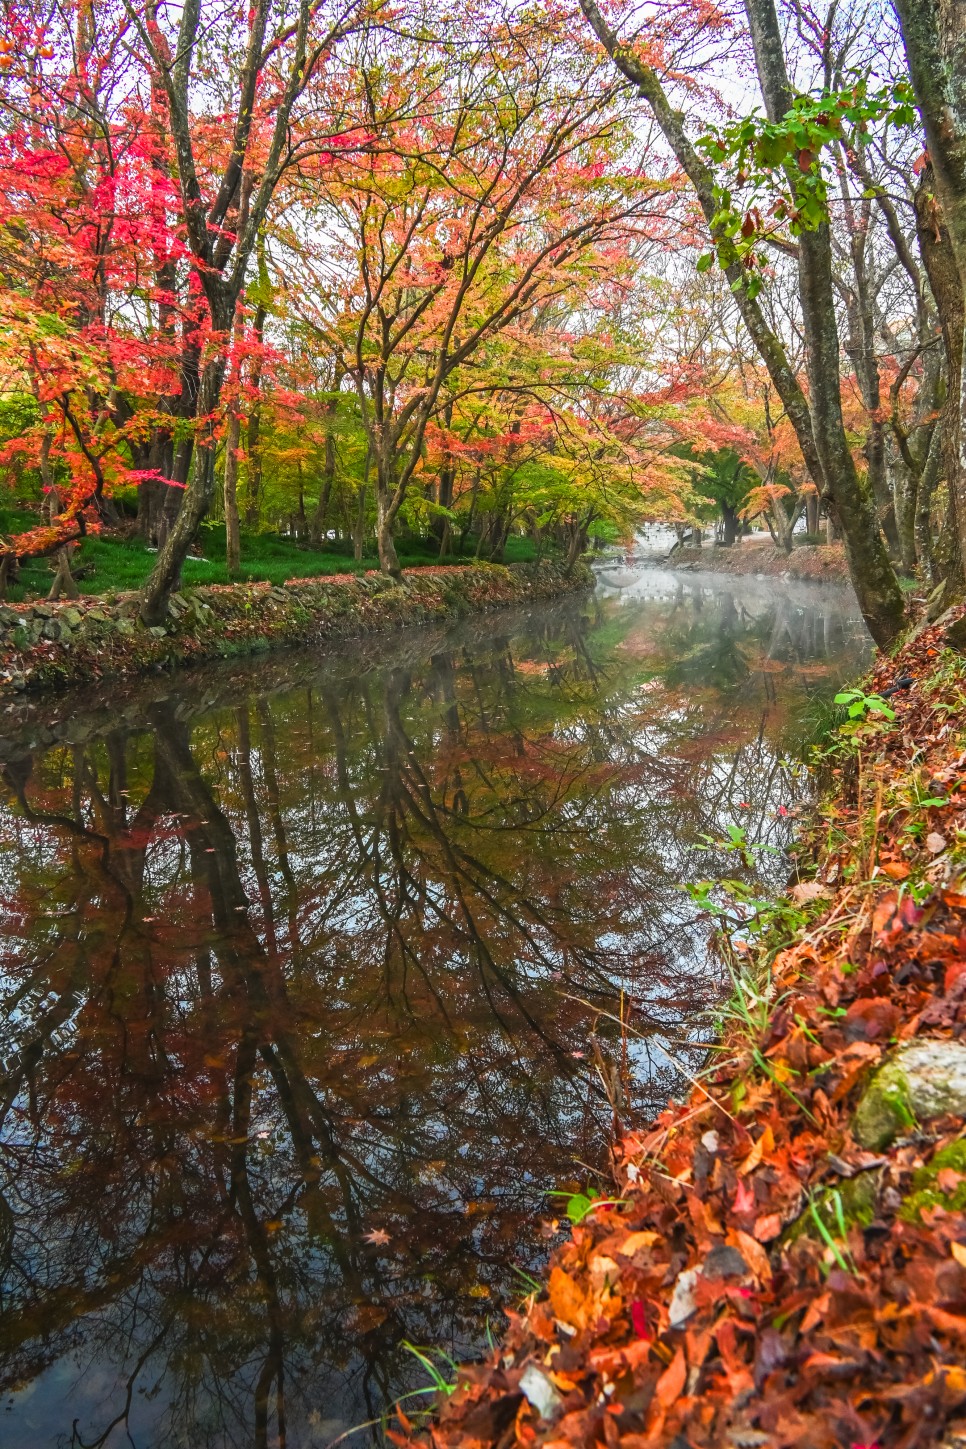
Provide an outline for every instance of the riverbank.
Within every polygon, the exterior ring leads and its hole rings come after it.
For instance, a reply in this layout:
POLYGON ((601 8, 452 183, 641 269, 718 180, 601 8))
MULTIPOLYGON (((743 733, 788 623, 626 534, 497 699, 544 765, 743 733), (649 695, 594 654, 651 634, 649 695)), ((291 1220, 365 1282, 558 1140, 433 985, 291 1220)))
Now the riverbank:
POLYGON ((623 1135, 614 1150, 614 1182, 598 1208, 576 1201, 571 1236, 553 1255, 542 1286, 511 1316, 508 1334, 485 1363, 460 1370, 430 1430, 400 1418, 404 1439, 442 1449, 506 1446, 711 1446, 882 1449, 927 1445, 960 1446, 966 1438, 966 1043, 966 610, 958 610, 879 661, 849 720, 825 743, 822 764, 831 783, 798 850, 798 882, 729 940, 735 992, 723 1010, 717 1069, 713 1067, 644 1131, 623 1135))
POLYGON ((509 565, 481 564, 423 568, 406 575, 402 585, 377 572, 312 580, 291 580, 283 585, 260 583, 200 587, 172 596, 169 619, 162 627, 146 628, 137 620, 138 594, 131 592, 108 598, 83 598, 69 601, 0 605, 0 701, 25 693, 131 677, 199 662, 294 645, 319 645, 419 624, 458 619, 474 612, 549 599, 592 587, 592 572, 581 563, 568 573, 561 562, 544 561, 509 565))
POLYGON ((712 546, 675 550, 667 560, 667 567, 675 569, 704 570, 722 573, 756 575, 814 582, 850 582, 843 544, 797 546, 789 555, 769 542, 764 542, 755 537, 730 547, 712 546))

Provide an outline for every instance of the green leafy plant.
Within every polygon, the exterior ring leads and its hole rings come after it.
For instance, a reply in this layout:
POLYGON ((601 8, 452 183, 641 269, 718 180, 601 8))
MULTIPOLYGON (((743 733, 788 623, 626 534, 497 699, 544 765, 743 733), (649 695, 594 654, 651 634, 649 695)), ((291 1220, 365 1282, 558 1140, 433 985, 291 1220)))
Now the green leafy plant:
POLYGON ((834 703, 847 706, 848 719, 863 719, 870 714, 877 714, 891 721, 896 718, 895 712, 882 697, 876 694, 868 695, 858 687, 837 693, 834 698, 834 703))
POLYGON ((589 1214, 598 1209, 618 1206, 624 1202, 624 1198, 604 1198, 595 1189, 590 1187, 581 1192, 573 1193, 562 1191, 550 1191, 549 1196, 566 1198, 565 1213, 573 1225, 581 1223, 589 1214))
POLYGON ((854 86, 813 96, 797 95, 787 114, 771 122, 756 111, 702 137, 697 144, 711 163, 729 167, 732 184, 715 186, 716 212, 711 221, 716 237, 715 250, 698 259, 698 271, 709 271, 716 257, 722 266, 739 261, 747 275, 732 288, 744 287, 752 297, 761 290, 764 260, 759 251, 760 243, 772 233, 787 232, 793 236, 816 229, 828 219, 828 183, 821 164, 824 149, 849 140, 847 126, 859 137, 867 137, 873 121, 900 128, 915 125, 916 113, 912 86, 904 79, 870 93, 867 81, 859 80, 854 86))
POLYGON ((858 1270, 853 1257, 847 1246, 847 1228, 841 1194, 837 1189, 826 1194, 825 1205, 831 1209, 838 1232, 838 1239, 845 1245, 844 1250, 840 1248, 837 1240, 826 1223, 814 1198, 809 1202, 809 1214, 822 1240, 831 1254, 837 1266, 843 1271, 853 1276, 858 1276, 858 1270))
POLYGON ((454 1393, 458 1385, 457 1376, 458 1366, 454 1360, 441 1349, 421 1348, 403 1339, 400 1345, 418 1360, 430 1377, 431 1385, 424 1389, 414 1392, 425 1393, 440 1393, 448 1397, 454 1393), (434 1355, 453 1376, 452 1379, 446 1378, 434 1360, 434 1355))
POLYGON ((762 843, 748 842, 746 829, 730 823, 727 827, 727 839, 716 838, 704 833, 698 837, 711 849, 724 849, 739 853, 744 863, 750 867, 753 863, 753 855, 757 853, 780 854, 775 847, 762 843))

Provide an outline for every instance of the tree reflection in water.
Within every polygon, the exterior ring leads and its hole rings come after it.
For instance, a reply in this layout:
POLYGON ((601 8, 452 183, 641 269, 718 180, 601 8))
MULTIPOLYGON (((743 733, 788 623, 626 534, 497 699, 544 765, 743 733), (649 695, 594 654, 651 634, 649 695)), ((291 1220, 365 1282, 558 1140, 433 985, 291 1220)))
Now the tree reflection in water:
POLYGON ((782 845, 796 786, 778 745, 809 677, 848 671, 850 624, 835 609, 804 611, 798 633, 729 592, 708 598, 674 592, 629 606, 573 603, 381 646, 381 660, 284 661, 154 683, 96 710, 40 725, 29 713, 4 746, 0 850, 3 928, 1 1224, 3 1445, 320 1446, 423 1379, 403 1340, 471 1354, 518 1290, 513 1266, 534 1268, 546 1250, 547 1191, 584 1178, 607 1145, 612 1109, 594 1066, 594 1011, 615 1012, 624 991, 638 1036, 625 1066, 608 1016, 597 1019, 597 1036, 633 1112, 645 1113, 675 1085, 675 1064, 691 1053, 719 985, 706 957, 706 933, 678 885, 721 866, 699 842, 741 817, 758 836, 782 845))

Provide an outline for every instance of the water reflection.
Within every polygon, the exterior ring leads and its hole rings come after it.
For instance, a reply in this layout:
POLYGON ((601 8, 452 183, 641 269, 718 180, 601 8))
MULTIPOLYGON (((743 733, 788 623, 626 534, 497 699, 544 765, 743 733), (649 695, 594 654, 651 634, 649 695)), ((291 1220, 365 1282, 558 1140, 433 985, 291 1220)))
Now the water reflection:
POLYGON ((584 1177, 600 1159, 614 1112, 645 1112, 668 1092, 717 988, 703 932, 678 885, 720 865, 700 842, 739 817, 757 837, 783 844, 797 785, 780 752, 781 736, 809 689, 849 671, 863 647, 849 608, 816 596, 794 617, 736 587, 710 592, 654 573, 593 599, 411 636, 323 664, 300 655, 161 681, 56 710, 27 707, 12 715, 0 751, 5 800, 0 816, 3 1140, 0 1155, 2 1445, 320 1446, 425 1379, 406 1342, 471 1353, 546 1248, 547 1190, 584 1177), (625 1053, 614 1021, 623 994, 637 1035, 625 1053))

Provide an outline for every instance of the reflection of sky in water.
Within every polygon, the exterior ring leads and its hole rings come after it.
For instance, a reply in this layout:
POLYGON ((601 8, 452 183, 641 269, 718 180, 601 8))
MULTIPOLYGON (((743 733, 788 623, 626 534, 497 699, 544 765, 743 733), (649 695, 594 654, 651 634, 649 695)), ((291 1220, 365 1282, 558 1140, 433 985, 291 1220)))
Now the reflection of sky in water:
MULTIPOLYGON (((611 1111, 593 1064, 595 1048, 618 1069, 620 991, 630 1005, 628 1110, 645 1115, 693 1064, 717 985, 704 926, 678 883, 735 871, 735 860, 701 842, 739 819, 752 837, 782 848, 801 786, 781 754, 782 741, 810 692, 828 693, 861 662, 861 632, 847 597, 736 579, 724 586, 621 566, 605 569, 597 597, 405 636, 321 662, 301 653, 151 682, 69 710, 27 706, 0 743, 5 803, 0 811, 0 900, 4 1005, 0 1031, 5 1110, 0 1166, 1 1360, 8 1399, 0 1425, 4 1449, 75 1443, 238 1446, 275 1444, 284 1412, 289 1446, 321 1445, 423 1378, 402 1340, 470 1354, 546 1250, 547 1189, 583 1181, 606 1143, 611 1111)), ((762 857, 774 881, 785 868, 779 855, 762 857)))

